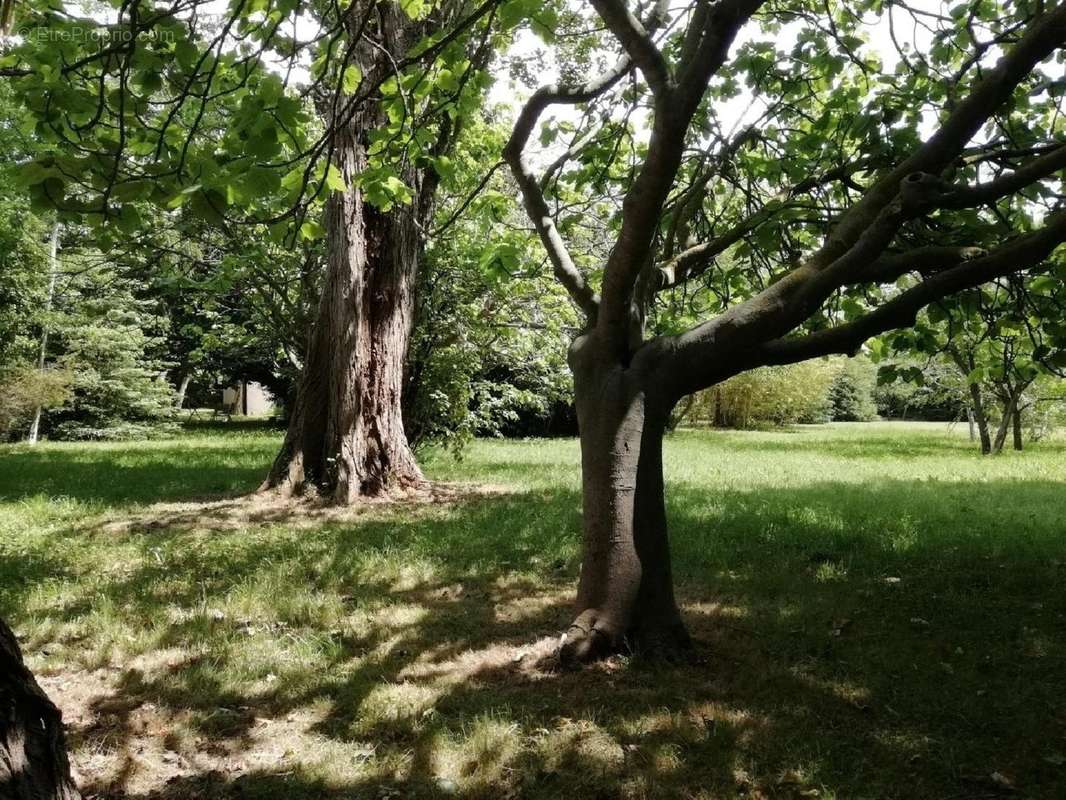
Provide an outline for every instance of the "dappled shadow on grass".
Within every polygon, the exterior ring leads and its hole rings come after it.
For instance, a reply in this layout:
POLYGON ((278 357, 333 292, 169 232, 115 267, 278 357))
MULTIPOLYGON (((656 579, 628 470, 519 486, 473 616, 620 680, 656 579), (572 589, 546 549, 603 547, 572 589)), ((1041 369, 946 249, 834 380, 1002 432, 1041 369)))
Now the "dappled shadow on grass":
POLYGON ((619 659, 574 674, 549 670, 537 659, 567 622, 576 568, 579 497, 575 491, 518 492, 433 505, 371 508, 345 519, 319 519, 310 527, 277 515, 212 525, 210 510, 149 524, 70 530, 103 553, 112 541, 132 547, 141 557, 79 583, 74 565, 40 561, 36 573, 67 569, 69 589, 36 603, 31 613, 55 621, 61 632, 54 642, 29 636, 30 651, 49 649, 43 681, 64 707, 84 672, 98 677, 71 720, 76 759, 101 797, 178 798, 683 797, 984 797, 1015 784, 1024 797, 1059 797, 1066 778, 1056 761, 1066 748, 1066 549, 1063 483, 1049 480, 932 481, 880 480, 859 484, 831 481, 745 492, 678 482, 668 491, 675 558, 687 620, 700 643, 693 663, 662 665, 619 659), (109 661, 69 668, 96 640, 129 632, 109 661), (101 606, 118 619, 93 628, 101 606))

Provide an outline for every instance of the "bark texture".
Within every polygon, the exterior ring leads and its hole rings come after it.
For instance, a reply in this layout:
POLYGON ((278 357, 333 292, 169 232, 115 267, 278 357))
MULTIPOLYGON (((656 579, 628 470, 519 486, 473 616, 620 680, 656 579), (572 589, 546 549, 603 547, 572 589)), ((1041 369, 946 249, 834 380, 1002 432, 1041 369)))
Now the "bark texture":
POLYGON ((191 381, 191 373, 185 370, 181 375, 175 397, 175 409, 180 410, 183 408, 188 388, 191 381))
MULTIPOLYGON (((361 192, 355 189, 333 194, 327 202, 326 223, 328 247, 327 272, 286 439, 265 486, 298 492, 312 488, 341 504, 393 490, 415 487, 424 481, 404 432, 401 402, 404 368, 414 314, 414 290, 422 244, 420 235, 410 215, 383 214, 364 202, 361 192)), ((366 164, 365 147, 356 121, 338 143, 339 162, 349 186, 366 164)))
POLYGON ((1005 380, 1000 390, 1000 397, 1003 404, 1002 414, 995 438, 992 444, 992 454, 1000 454, 1005 444, 1008 433, 1013 430, 1013 446, 1015 450, 1022 450, 1022 439, 1021 418, 1023 394, 1028 387, 1030 382, 1022 381, 1015 384, 1005 380))
MULTIPOLYGON (((352 114, 332 111, 335 130, 335 160, 349 190, 332 194, 326 204, 327 265, 316 318, 310 335, 302 374, 283 446, 263 487, 296 494, 311 490, 338 504, 422 486, 424 479, 405 434, 402 410, 404 371, 415 312, 415 286, 424 245, 423 224, 431 217, 436 178, 425 169, 408 166, 400 176, 415 197, 410 206, 384 213, 367 203, 355 180, 366 167, 370 133, 384 123, 379 106, 375 101, 352 114)), ((394 57, 400 57, 421 35, 396 4, 383 5, 379 20, 394 57)), ((387 55, 369 47, 359 48, 363 74, 373 75, 387 55)))
POLYGON ((581 445, 583 489, 583 560, 577 598, 577 616, 569 630, 560 655, 564 663, 581 663, 622 649, 672 655, 691 644, 673 593, 664 495, 662 440, 673 404, 657 392, 648 357, 626 366, 616 361, 595 333, 580 337, 571 348, 570 362, 574 376, 581 445))
POLYGON ((0 800, 80 800, 80 795, 71 777, 60 712, 39 686, 25 665, 14 634, 4 621, 0 618, 0 800))
POLYGON ((968 409, 970 424, 970 440, 974 440, 974 428, 975 422, 979 435, 982 454, 987 455, 992 452, 992 442, 989 429, 988 414, 980 384, 969 382, 969 376, 973 371, 976 365, 972 354, 964 353, 957 347, 951 346, 947 351, 958 370, 959 374, 966 383, 970 397, 970 405, 968 409))
POLYGON ((969 391, 971 396, 972 412, 977 425, 980 439, 982 453, 986 455, 991 453, 991 439, 989 429, 987 413, 985 407, 983 397, 980 388, 977 384, 969 384, 969 391))

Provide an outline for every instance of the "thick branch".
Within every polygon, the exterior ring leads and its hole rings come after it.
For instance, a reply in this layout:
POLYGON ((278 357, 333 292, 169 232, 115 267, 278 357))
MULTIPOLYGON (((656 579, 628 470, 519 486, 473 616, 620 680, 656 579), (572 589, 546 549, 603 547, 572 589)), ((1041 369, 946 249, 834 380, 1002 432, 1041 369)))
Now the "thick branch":
POLYGON ((694 14, 692 24, 700 27, 698 39, 694 37, 692 42, 686 42, 688 53, 683 53, 682 63, 683 71, 677 78, 679 101, 682 105, 696 106, 704 94, 709 79, 725 60, 737 32, 763 4, 766 0, 721 0, 716 3, 707 5, 706 12, 702 13, 702 5, 694 14))
POLYGON ((681 163, 686 133, 710 79, 725 61, 730 46, 740 28, 759 7, 764 0, 721 0, 710 13, 698 16, 705 22, 702 38, 691 61, 678 79, 679 89, 668 104, 657 103, 646 158, 623 202, 621 230, 609 256, 604 275, 602 306, 598 325, 608 338, 618 356, 622 358, 639 336, 639 320, 634 319, 632 305, 634 288, 643 268, 647 265, 662 211, 681 163))
POLYGON ((772 340, 761 345, 757 350, 754 362, 759 365, 792 363, 814 357, 838 353, 854 354, 867 339, 886 331, 913 325, 918 313, 929 304, 948 296, 1009 274, 1034 267, 1053 253, 1066 239, 1066 212, 1059 212, 1048 219, 1044 227, 998 248, 989 254, 936 274, 930 277, 857 320, 797 338, 772 340))
POLYGON ((542 187, 524 153, 526 145, 541 114, 552 105, 588 102, 609 90, 632 68, 629 57, 622 59, 615 67, 603 76, 580 87, 568 87, 556 84, 540 87, 529 99, 519 115, 503 153, 504 159, 509 165, 521 191, 524 207, 533 224, 553 266, 555 275, 573 299, 591 319, 595 317, 599 300, 575 264, 555 224, 543 193, 542 187))
MULTIPOLYGON (((629 10, 624 0, 592 0, 592 4, 614 36, 619 42, 635 65, 639 68, 655 95, 665 95, 670 89, 671 77, 668 65, 652 39, 649 31, 629 10)), ((655 7, 650 28, 660 25, 664 18, 669 4, 663 0, 658 0, 655 7)))
POLYGON ((1041 156, 1032 160, 1013 171, 1002 175, 985 183, 953 189, 946 193, 939 205, 944 208, 966 208, 993 202, 1001 198, 1019 191, 1066 168, 1066 143, 1063 143, 1041 156))
POLYGON ((877 182, 860 201, 841 217, 833 233, 813 260, 817 269, 828 265, 853 245, 873 218, 894 199, 903 180, 913 173, 939 174, 951 163, 983 125, 1011 96, 1016 88, 1038 64, 1066 43, 1066 4, 1061 4, 1033 22, 1026 32, 972 88, 968 96, 958 104, 934 135, 906 159, 877 182))
POLYGON ((933 246, 915 248, 904 252, 884 255, 864 269, 853 283, 890 283, 910 272, 918 272, 923 274, 933 271, 939 271, 986 255, 988 251, 979 247, 933 246))
MULTIPOLYGON (((809 318, 838 287, 861 280, 862 272, 881 257, 905 221, 919 216, 944 203, 950 191, 936 175, 961 153, 968 141, 1011 95, 1034 67, 1066 42, 1066 3, 1058 7, 1037 19, 1026 33, 972 89, 929 140, 866 192, 862 199, 842 215, 820 250, 804 263, 758 295, 680 336, 677 344, 690 371, 728 340, 730 347, 745 347, 753 340, 769 340, 783 336, 809 318)), ((1047 169, 1042 156, 1040 169, 1047 169)))

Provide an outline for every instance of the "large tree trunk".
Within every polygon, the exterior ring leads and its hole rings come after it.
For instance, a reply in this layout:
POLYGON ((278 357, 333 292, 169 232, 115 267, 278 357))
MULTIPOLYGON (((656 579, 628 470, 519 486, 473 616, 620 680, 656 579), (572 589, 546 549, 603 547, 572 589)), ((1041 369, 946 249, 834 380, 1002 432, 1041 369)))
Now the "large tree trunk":
MULTIPOLYGON (((401 402, 405 366, 414 317, 416 277, 424 245, 423 225, 431 218, 436 177, 429 168, 409 165, 399 175, 414 196, 411 204, 383 213, 366 202, 356 180, 366 167, 370 133, 386 123, 379 103, 370 100, 348 117, 343 112, 331 124, 335 132, 334 161, 349 189, 331 194, 326 205, 327 267, 318 309, 285 441, 263 488, 293 493, 312 489, 337 504, 419 487, 425 482, 405 434, 401 402)), ((421 23, 409 19, 395 2, 383 5, 377 17, 392 52, 387 54, 365 44, 356 48, 364 76, 388 68, 422 37, 421 23)), ((451 140, 442 134, 441 147, 451 140)))
POLYGON ((1013 444, 1013 449, 1019 451, 1023 451, 1023 440, 1021 416, 1021 408, 1016 404, 1012 416, 1013 444))
POLYGON ((414 288, 423 241, 411 213, 384 214, 366 203, 353 181, 366 165, 366 134, 374 125, 357 118, 338 140, 336 157, 349 190, 331 195, 326 206, 327 270, 318 311, 285 441, 264 486, 298 493, 310 488, 342 505, 362 497, 413 488, 425 482, 404 433, 401 402, 404 368, 414 313, 414 288))
POLYGON ((9 627, 0 618, 0 800, 77 800, 80 795, 71 777, 60 712, 41 689, 24 663, 15 636, 9 627))
POLYGON ((606 357, 593 334, 578 338, 571 350, 580 433, 583 485, 583 554, 576 615, 560 654, 564 663, 584 662, 624 648, 671 653, 690 644, 674 597, 666 523, 662 460, 662 438, 671 407, 647 388, 654 384, 640 364, 623 366, 606 357))

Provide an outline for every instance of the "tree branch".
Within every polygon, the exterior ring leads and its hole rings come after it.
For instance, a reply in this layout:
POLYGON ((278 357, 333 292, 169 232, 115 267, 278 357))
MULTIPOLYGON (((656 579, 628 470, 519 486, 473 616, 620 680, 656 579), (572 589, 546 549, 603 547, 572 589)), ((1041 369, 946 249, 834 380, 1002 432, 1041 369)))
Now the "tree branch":
POLYGON ((634 317, 633 297, 638 278, 649 261, 651 249, 659 224, 659 219, 681 163, 686 133, 711 78, 725 61, 731 44, 739 30, 765 0, 722 0, 707 13, 696 16, 703 21, 702 38, 683 74, 678 79, 678 91, 672 92, 669 103, 656 102, 651 135, 644 163, 623 200, 621 229, 609 256, 604 275, 601 311, 597 324, 621 359, 640 336, 641 320, 634 317))
POLYGON ((936 132, 911 155, 877 182, 858 203, 842 215, 833 233, 814 259, 816 267, 820 268, 831 263, 854 244, 873 218, 894 199, 903 180, 915 173, 940 174, 958 155, 986 121, 1010 98, 1018 84, 1022 82, 1038 64, 1066 43, 1066 4, 1061 4, 1034 21, 1025 33, 972 88, 968 96, 960 102, 936 132))
POLYGON ((770 219, 789 204, 775 199, 730 229, 713 239, 690 246, 656 268, 660 274, 658 290, 674 287, 701 274, 713 263, 713 259, 748 234, 770 219))
POLYGON ((1036 266, 1054 252, 1066 239, 1066 212, 1058 212, 1049 218, 1044 227, 1002 246, 989 254, 936 274, 903 292, 877 309, 854 321, 797 338, 782 338, 768 341, 757 348, 751 365, 785 364, 834 353, 854 354, 867 339, 886 331, 912 325, 918 313, 929 304, 955 293, 984 284, 996 278, 1036 266))
POLYGON ((651 37, 649 30, 661 25, 665 18, 669 3, 665 0, 657 0, 647 29, 629 10, 624 0, 590 0, 592 4, 609 29, 644 76, 655 96, 664 97, 669 93, 671 86, 671 76, 669 67, 651 37))
POLYGON ((1000 198, 1017 192, 1066 168, 1066 143, 1062 143, 1045 154, 1032 160, 1013 171, 1002 175, 988 182, 971 186, 959 187, 948 191, 939 203, 940 207, 953 209, 972 207, 992 202, 1000 198))
POLYGON ((921 272, 938 271, 987 255, 987 251, 979 247, 933 246, 915 248, 901 253, 886 254, 872 263, 852 283, 890 283, 910 272, 921 272))
MULTIPOLYGON (((810 317, 837 288, 861 278, 862 271, 881 257, 904 222, 922 215, 944 203, 950 192, 937 175, 959 156, 965 146, 1038 64, 1066 43, 1066 4, 1062 4, 1035 20, 1026 32, 972 88, 931 138, 874 184, 857 203, 841 215, 820 249, 799 267, 751 299, 679 336, 678 356, 684 365, 680 370, 692 377, 702 362, 710 362, 716 347, 743 347, 753 338, 765 341, 781 337, 810 317)), ((708 381, 718 380, 708 365, 708 381)), ((1036 158, 1042 171, 1048 162, 1036 158)))
POLYGON ((525 208, 552 263, 555 274, 577 305, 593 320, 598 310, 598 298, 573 260, 554 222, 540 183, 524 153, 526 145, 541 114, 552 105, 588 102, 611 89, 632 67, 632 61, 625 56, 606 74, 581 86, 571 87, 555 84, 540 87, 528 100, 519 115, 503 152, 504 159, 509 165, 520 190, 525 208))

